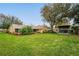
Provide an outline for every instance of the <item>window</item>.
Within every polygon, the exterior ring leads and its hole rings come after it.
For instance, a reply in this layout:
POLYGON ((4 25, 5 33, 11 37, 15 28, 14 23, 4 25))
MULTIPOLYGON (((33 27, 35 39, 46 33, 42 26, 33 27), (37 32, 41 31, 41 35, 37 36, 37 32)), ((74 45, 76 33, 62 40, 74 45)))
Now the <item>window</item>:
POLYGON ((15 32, 20 32, 20 29, 15 29, 15 32))
POLYGON ((40 29, 33 29, 34 32, 36 32, 40 29))
POLYGON ((59 30, 60 33, 68 33, 68 30, 59 30))

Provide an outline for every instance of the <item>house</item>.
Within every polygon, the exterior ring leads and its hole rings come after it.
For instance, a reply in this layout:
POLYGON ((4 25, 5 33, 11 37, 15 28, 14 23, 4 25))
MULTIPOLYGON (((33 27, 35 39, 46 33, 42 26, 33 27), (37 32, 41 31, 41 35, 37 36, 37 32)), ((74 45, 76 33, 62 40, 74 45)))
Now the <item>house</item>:
POLYGON ((67 34, 72 31, 71 27, 72 26, 68 25, 64 24, 66 25, 61 25, 55 26, 53 27, 53 31, 57 33, 66 33, 67 34))
POLYGON ((59 29, 59 33, 66 33, 67 34, 73 31, 74 30, 72 30, 70 25, 60 25, 58 27, 59 29))
MULTIPOLYGON (((21 29, 26 25, 15 24, 13 24, 9 27, 8 31, 9 33, 16 34, 22 34, 20 33, 20 29, 21 29)), ((33 33, 40 33, 47 32, 48 31, 48 27, 47 26, 39 25, 37 26, 32 26, 33 33)))
POLYGON ((67 34, 71 32, 75 32, 79 33, 79 20, 77 19, 72 18, 69 22, 68 20, 68 23, 63 24, 59 25, 56 26, 56 24, 53 28, 53 32, 54 31, 57 33, 67 33, 67 34), (73 29, 72 27, 77 27, 77 29, 73 29), (77 30, 77 31, 76 32, 76 30, 77 30))
POLYGON ((16 34, 21 34, 20 31, 20 29, 25 25, 16 24, 12 24, 9 28, 9 30, 8 28, 9 33, 16 34))
POLYGON ((46 32, 48 32, 48 27, 43 25, 38 25, 33 27, 31 28, 33 28, 33 32, 41 33, 46 32))

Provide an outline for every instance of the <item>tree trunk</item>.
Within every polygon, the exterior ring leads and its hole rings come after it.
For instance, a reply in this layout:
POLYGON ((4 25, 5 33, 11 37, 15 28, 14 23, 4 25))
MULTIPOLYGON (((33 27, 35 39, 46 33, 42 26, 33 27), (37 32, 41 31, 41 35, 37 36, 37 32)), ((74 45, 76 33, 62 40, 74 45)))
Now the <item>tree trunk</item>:
POLYGON ((50 25, 51 28, 51 32, 53 32, 53 25, 52 21, 50 25))

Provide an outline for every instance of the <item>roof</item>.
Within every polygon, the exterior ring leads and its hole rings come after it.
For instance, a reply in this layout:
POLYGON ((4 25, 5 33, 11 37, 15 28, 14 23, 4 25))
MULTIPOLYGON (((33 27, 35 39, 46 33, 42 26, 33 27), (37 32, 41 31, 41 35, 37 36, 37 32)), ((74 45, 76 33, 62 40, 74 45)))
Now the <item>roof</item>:
POLYGON ((63 25, 58 25, 59 28, 69 28, 71 26, 68 24, 61 24, 63 25))
POLYGON ((71 26, 68 24, 60 24, 62 25, 57 25, 60 26, 71 26))
POLYGON ((31 27, 34 29, 38 29, 49 28, 47 26, 41 25, 37 25, 39 26, 35 26, 31 27))
POLYGON ((70 24, 60 24, 62 25, 57 25, 60 26, 70 26, 70 24))
POLYGON ((16 24, 12 24, 11 27, 17 28, 21 28, 25 25, 16 24))

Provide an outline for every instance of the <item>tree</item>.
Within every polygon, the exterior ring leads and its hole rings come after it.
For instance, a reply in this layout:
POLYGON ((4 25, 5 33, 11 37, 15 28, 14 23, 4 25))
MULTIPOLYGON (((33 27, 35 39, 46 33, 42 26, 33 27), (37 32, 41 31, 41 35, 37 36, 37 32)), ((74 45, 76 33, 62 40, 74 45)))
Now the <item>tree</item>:
POLYGON ((22 21, 17 18, 18 17, 11 16, 7 16, 3 14, 0 14, 0 28, 7 29, 8 29, 10 25, 15 24, 22 24, 22 21))
POLYGON ((45 5, 41 11, 42 17, 43 15, 43 20, 49 23, 52 31, 53 27, 53 26, 63 21, 65 21, 61 18, 66 17, 68 16, 68 12, 71 5, 72 4, 64 4, 60 3, 56 3, 54 4, 49 4, 45 5))
POLYGON ((70 12, 72 18, 79 19, 79 4, 73 4, 70 12))
POLYGON ((74 18, 74 23, 72 27, 73 31, 75 34, 79 34, 79 4, 73 4, 72 8, 70 12, 71 13, 71 17, 74 18))
POLYGON ((22 21, 18 18, 14 16, 9 16, 8 19, 11 20, 11 23, 16 24, 22 24, 22 21))

